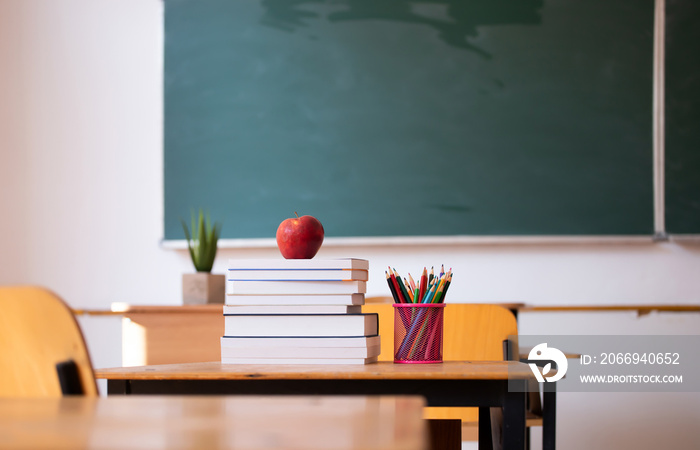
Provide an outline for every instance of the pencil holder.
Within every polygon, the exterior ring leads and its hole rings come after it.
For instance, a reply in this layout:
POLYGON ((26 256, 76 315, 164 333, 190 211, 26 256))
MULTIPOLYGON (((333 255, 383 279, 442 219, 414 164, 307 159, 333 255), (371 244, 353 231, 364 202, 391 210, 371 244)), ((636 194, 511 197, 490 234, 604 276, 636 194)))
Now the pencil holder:
POLYGON ((442 363, 444 303, 426 304, 400 303, 393 304, 395 313, 394 332, 394 363, 442 363))

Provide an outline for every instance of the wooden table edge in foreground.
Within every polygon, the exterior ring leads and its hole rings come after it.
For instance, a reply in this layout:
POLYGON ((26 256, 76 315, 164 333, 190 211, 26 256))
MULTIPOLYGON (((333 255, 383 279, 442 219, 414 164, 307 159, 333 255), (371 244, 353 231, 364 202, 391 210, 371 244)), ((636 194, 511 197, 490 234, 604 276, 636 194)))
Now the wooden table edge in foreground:
POLYGON ((260 396, 138 396, 101 398, 80 396, 50 399, 0 398, 0 447, 45 449, 52 448, 174 448, 235 448, 258 449, 269 448, 302 449, 324 448, 394 450, 402 449, 421 450, 427 447, 427 429, 421 413, 425 403, 421 397, 387 397, 289 396, 284 398, 260 396))

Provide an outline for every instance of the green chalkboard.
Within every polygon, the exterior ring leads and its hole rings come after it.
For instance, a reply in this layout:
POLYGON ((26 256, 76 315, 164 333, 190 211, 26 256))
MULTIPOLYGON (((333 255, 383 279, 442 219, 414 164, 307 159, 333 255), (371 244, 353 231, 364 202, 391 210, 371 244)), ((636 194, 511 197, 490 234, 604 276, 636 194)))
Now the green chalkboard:
POLYGON ((666 227, 669 233, 680 234, 687 233, 700 234, 700 40, 700 29, 697 22, 700 17, 700 3, 687 0, 666 0, 666 109, 666 143, 665 150, 666 172, 666 227))
POLYGON ((165 239, 183 239, 179 220, 202 206, 223 223, 223 238, 272 238, 279 222, 295 213, 315 215, 324 225, 327 237, 360 236, 544 235, 651 235, 653 231, 652 120, 653 0, 427 0, 165 0, 164 161, 165 239))

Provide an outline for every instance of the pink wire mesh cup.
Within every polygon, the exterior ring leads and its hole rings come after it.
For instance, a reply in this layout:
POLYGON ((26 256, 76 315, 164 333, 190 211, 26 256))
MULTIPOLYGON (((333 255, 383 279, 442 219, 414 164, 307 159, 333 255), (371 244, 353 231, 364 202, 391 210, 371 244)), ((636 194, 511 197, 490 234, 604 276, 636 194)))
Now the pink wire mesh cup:
POLYGON ((394 363, 442 363, 444 303, 427 304, 413 303, 393 303, 395 313, 394 334, 394 363))

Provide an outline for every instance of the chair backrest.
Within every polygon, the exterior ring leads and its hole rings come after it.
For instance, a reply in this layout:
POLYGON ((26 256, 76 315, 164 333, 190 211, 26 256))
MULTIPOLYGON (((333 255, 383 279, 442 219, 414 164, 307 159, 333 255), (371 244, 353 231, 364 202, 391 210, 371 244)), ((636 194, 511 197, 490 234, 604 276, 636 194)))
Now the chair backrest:
POLYGON ((79 326, 69 307, 58 297, 46 289, 30 286, 0 287, 0 397, 60 397, 66 388, 70 389, 70 380, 63 380, 63 389, 58 373, 66 375, 77 372, 79 380, 79 389, 84 395, 94 396, 98 393, 91 361, 79 326))
MULTIPOLYGON (((503 307, 491 304, 480 304, 448 303, 444 311, 443 350, 443 360, 447 361, 464 360, 504 360, 503 341, 511 338, 514 352, 517 357, 517 322, 514 313, 503 307)), ((391 303, 378 302, 373 299, 362 307, 363 312, 374 312, 379 314, 379 318, 381 342, 381 354, 378 360, 393 361, 394 309, 391 303)))

